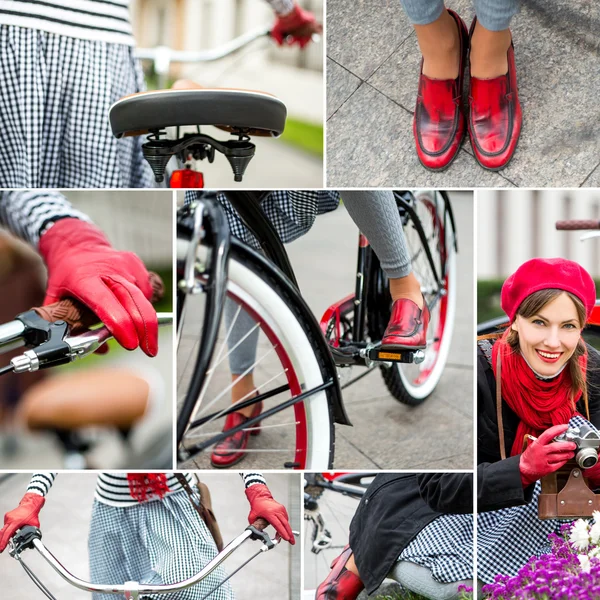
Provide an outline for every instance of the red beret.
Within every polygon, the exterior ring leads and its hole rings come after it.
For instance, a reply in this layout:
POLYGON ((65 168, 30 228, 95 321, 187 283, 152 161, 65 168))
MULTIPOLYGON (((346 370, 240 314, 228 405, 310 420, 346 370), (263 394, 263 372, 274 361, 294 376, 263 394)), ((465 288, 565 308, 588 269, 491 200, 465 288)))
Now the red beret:
POLYGON ((595 284, 590 274, 577 263, 572 261, 560 258, 534 258, 524 263, 504 283, 501 293, 501 306, 512 322, 523 300, 535 292, 546 289, 560 289, 571 293, 581 300, 586 310, 586 320, 590 315, 596 300, 596 293, 595 284))

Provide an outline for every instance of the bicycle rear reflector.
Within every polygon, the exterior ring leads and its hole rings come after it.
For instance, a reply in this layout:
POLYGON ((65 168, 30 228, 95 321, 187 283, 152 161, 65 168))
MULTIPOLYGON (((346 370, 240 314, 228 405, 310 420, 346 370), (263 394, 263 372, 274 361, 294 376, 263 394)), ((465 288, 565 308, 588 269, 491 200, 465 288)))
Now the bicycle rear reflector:
POLYGON ((204 188, 204 178, 202 173, 188 169, 174 170, 170 180, 170 188, 204 188))

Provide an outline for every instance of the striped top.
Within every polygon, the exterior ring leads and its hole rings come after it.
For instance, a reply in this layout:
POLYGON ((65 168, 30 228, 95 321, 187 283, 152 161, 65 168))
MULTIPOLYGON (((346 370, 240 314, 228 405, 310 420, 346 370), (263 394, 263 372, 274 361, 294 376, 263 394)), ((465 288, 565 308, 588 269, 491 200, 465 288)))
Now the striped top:
MULTIPOLYGON (((105 472, 98 475, 95 492, 95 499, 104 504, 119 507, 135 506, 139 503, 130 493, 127 473, 113 473, 105 472)), ((45 497, 48 493, 58 473, 52 472, 39 472, 33 474, 26 491, 45 497)), ((243 479, 246 488, 259 484, 266 485, 266 481, 260 472, 241 472, 240 475, 243 479)), ((173 473, 166 473, 168 487, 170 491, 166 495, 184 491, 181 485, 173 473)), ((193 474, 188 472, 183 474, 192 488, 195 482, 193 474)), ((159 500, 158 497, 150 500, 159 500)))
POLYGON ((31 191, 0 192, 0 224, 4 226, 15 235, 37 248, 40 237, 54 222, 63 218, 72 217, 91 222, 85 214, 73 208, 66 198, 58 192, 47 190, 35 190, 31 191))
MULTIPOLYGON (((134 46, 135 45, 129 14, 129 0, 0 0, 0 23, 44 31, 55 34, 81 39, 134 46)), ((266 0, 277 14, 288 14, 293 8, 293 0, 266 0)))

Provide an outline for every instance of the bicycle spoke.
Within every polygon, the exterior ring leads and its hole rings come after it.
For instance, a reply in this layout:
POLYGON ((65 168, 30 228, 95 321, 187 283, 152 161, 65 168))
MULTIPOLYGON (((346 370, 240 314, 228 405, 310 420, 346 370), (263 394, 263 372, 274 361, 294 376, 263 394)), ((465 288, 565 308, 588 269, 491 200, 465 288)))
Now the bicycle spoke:
MULTIPOLYGON (((272 429, 276 429, 286 427, 295 426, 299 423, 296 421, 292 421, 284 423, 279 424, 263 425, 256 427, 245 428, 241 431, 249 432, 257 430, 272 429)), ((186 437, 186 440, 191 441, 197 438, 208 437, 218 435, 222 431, 213 431, 211 432, 204 432, 195 434, 191 434, 186 437)))

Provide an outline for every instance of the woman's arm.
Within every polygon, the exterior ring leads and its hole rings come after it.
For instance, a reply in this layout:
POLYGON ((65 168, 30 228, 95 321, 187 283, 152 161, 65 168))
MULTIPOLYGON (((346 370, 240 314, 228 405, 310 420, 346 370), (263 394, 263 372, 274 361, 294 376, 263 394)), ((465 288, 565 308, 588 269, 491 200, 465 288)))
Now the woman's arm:
POLYGON ((471 473, 426 473, 416 475, 421 497, 434 511, 448 514, 468 514, 473 512, 473 477, 471 473))

